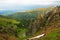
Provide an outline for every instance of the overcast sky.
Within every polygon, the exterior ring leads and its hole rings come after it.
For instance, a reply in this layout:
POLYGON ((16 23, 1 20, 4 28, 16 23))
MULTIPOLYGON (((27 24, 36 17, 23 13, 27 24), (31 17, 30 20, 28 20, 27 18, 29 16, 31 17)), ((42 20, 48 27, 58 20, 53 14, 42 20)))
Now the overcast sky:
MULTIPOLYGON (((60 0, 0 0, 0 10, 17 10, 15 9, 20 10, 21 9, 25 9, 25 6, 27 9, 27 6, 31 6, 37 5, 41 5, 45 6, 50 5, 60 5, 60 0)), ((32 8, 33 7, 31 7, 31 8, 32 8)))

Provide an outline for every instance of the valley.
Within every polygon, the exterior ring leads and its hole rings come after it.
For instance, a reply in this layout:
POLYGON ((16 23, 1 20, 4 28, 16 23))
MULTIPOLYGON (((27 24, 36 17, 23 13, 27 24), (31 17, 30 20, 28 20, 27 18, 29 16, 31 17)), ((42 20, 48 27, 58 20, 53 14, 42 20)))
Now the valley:
POLYGON ((0 38, 1 36, 0 40, 30 40, 28 39, 33 40, 31 39, 35 40, 60 40, 59 37, 60 39, 60 33, 59 35, 60 31, 60 6, 55 6, 57 7, 42 8, 40 8, 33 10, 29 10, 25 12, 17 12, 9 15, 5 15, 4 17, 4 15, 0 15, 0 38), (37 39, 35 39, 35 38, 36 38, 37 39))

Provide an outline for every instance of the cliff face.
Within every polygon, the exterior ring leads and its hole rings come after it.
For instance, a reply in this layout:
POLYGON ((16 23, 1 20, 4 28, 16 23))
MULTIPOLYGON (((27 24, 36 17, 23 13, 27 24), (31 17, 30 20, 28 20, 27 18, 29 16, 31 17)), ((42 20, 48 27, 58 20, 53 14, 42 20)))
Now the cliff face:
POLYGON ((30 24, 28 28, 29 29, 28 34, 28 35, 32 35, 40 30, 44 28, 53 27, 59 27, 60 25, 60 6, 56 6, 58 7, 53 7, 55 8, 46 13, 44 13, 44 10, 40 15, 39 13, 36 19, 37 20, 32 21, 32 18, 30 24))

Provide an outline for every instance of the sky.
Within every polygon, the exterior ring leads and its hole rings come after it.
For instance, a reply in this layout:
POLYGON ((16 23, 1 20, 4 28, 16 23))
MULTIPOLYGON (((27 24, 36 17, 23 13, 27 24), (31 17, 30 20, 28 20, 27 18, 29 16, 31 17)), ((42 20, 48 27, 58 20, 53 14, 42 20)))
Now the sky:
POLYGON ((36 8, 49 6, 54 5, 60 5, 60 0, 0 0, 0 10, 19 10, 23 11, 23 10, 36 8))

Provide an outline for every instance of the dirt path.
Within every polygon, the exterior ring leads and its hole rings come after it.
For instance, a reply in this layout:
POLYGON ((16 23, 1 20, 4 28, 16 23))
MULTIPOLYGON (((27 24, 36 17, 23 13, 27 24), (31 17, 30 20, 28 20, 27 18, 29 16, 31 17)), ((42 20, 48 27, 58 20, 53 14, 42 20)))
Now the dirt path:
POLYGON ((42 34, 31 38, 26 39, 29 40, 37 39, 45 35, 45 33, 42 34))

